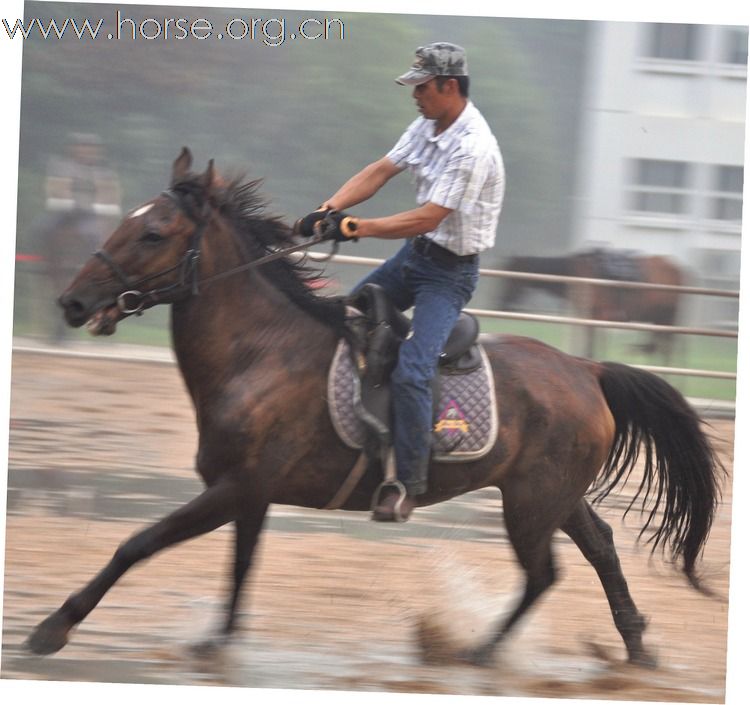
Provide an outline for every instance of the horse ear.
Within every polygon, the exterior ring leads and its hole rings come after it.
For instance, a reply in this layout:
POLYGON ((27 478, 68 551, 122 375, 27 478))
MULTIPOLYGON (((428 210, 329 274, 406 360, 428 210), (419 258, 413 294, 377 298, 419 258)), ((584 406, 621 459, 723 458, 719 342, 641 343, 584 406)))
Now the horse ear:
POLYGON ((192 155, 190 151, 187 147, 183 147, 179 155, 173 164, 172 171, 172 184, 185 179, 189 173, 192 162, 192 155))
POLYGON ((203 175, 200 178, 201 183, 203 186, 206 192, 210 191, 214 183, 215 172, 214 167, 214 159, 209 160, 207 168, 203 175))

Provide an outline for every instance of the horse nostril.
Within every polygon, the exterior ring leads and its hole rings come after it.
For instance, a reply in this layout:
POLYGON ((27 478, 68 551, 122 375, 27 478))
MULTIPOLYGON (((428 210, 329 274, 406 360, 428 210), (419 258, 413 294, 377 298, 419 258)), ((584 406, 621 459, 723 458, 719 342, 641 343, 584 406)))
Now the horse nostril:
POLYGON ((86 308, 83 303, 79 300, 70 296, 62 295, 57 300, 58 305, 63 309, 66 319, 70 322, 76 322, 82 320, 85 316, 86 312, 86 308))

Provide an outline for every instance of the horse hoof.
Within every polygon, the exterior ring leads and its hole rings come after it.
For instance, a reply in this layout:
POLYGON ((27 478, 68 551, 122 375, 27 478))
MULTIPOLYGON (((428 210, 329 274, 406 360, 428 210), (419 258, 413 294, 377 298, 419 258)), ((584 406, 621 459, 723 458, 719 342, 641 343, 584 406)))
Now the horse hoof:
POLYGON ((204 659, 217 656, 229 642, 229 637, 225 635, 208 638, 196 643, 192 644, 189 649, 191 654, 195 657, 204 659))
POLYGON ((652 653, 646 650, 642 650, 629 656, 629 663, 637 666, 652 669, 656 669, 658 666, 658 662, 656 656, 652 653))
POLYGON ((34 630, 25 643, 25 647, 32 652, 39 655, 47 655, 55 653, 61 649, 67 644, 69 632, 73 625, 69 620, 57 612, 51 615, 41 622, 34 630))
POLYGON ((458 655, 459 660, 463 661, 472 665, 480 667, 489 667, 493 661, 493 647, 477 647, 479 648, 470 649, 460 652, 458 655))

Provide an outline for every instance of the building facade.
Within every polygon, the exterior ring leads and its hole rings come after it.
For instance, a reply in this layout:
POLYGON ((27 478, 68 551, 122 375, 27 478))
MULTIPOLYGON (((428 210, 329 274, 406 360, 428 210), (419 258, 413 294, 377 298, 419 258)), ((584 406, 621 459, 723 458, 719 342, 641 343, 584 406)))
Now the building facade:
MULTIPOLYGON (((693 283, 720 288, 738 288, 739 280, 747 73, 748 32, 746 27, 674 24, 601 22, 593 29, 583 126, 575 249, 600 246, 671 256, 691 271, 693 283)), ((700 306, 701 316, 736 321, 737 301, 715 299, 700 306)))

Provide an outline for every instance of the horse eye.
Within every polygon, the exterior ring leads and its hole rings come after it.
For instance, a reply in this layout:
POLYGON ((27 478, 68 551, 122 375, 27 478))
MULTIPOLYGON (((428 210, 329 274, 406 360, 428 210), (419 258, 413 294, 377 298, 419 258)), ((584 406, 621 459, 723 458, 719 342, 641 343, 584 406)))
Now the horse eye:
POLYGON ((140 237, 140 241, 151 244, 155 244, 159 243, 164 240, 164 237, 160 234, 154 231, 147 231, 140 237))

